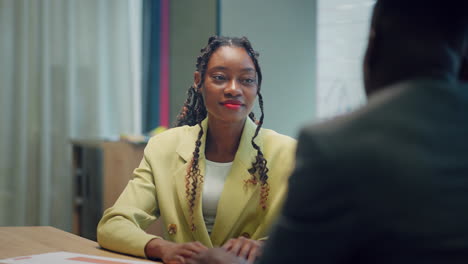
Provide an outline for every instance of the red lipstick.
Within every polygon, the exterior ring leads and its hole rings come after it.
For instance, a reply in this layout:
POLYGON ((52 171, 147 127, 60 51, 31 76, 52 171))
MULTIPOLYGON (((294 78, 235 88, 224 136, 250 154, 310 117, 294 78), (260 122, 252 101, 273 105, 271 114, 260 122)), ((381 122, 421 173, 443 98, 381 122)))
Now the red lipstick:
POLYGON ((222 102, 222 105, 230 109, 235 110, 239 109, 242 105, 242 103, 240 101, 236 100, 229 100, 222 102))

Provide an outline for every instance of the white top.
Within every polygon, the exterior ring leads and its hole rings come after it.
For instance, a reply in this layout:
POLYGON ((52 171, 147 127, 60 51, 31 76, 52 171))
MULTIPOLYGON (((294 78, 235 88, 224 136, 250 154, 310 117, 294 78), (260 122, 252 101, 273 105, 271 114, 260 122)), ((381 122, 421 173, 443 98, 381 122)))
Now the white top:
POLYGON ((211 235, 217 211, 217 205, 224 187, 225 180, 232 166, 233 162, 223 163, 213 162, 206 159, 206 167, 203 186, 202 203, 202 207, 204 220, 208 231, 211 235))

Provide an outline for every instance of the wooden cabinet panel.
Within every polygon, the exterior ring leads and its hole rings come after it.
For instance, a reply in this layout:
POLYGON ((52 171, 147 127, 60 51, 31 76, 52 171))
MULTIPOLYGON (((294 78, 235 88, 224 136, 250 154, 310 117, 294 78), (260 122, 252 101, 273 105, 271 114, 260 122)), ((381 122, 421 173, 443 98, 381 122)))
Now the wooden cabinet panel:
MULTIPOLYGON (((77 140, 72 141, 73 147, 73 159, 74 191, 74 201, 73 232, 78 235, 85 237, 89 239, 96 240, 96 230, 97 224, 104 210, 112 206, 126 186, 128 182, 132 177, 134 169, 138 167, 141 161, 146 144, 135 144, 124 141, 104 141, 77 140)), ((145 231, 149 233, 162 236, 162 231, 159 219, 145 231)))

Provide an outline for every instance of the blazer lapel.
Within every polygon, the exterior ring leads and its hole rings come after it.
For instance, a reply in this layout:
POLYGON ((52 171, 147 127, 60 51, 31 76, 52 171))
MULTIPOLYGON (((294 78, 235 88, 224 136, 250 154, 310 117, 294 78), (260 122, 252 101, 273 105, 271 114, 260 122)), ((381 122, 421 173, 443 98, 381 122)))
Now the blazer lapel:
MULTIPOLYGON (((177 193, 182 210, 183 211, 186 223, 189 228, 188 230, 192 235, 192 240, 200 242, 207 246, 213 247, 207 231, 202 212, 201 201, 201 195, 203 188, 203 182, 199 183, 199 185, 195 202, 194 213, 194 219, 193 221, 196 227, 196 231, 191 231, 189 206, 187 201, 186 186, 186 176, 189 168, 190 168, 196 141, 199 131, 199 126, 197 125, 192 127, 188 127, 186 132, 176 150, 183 161, 182 165, 176 169, 174 177, 177 193)), ((205 143, 207 127, 207 118, 202 123, 204 133, 201 139, 202 143, 200 147, 199 166, 202 177, 205 175, 205 143)))
MULTIPOLYGON (((214 226, 211 234, 211 238, 213 245, 220 246, 227 240, 230 233, 236 225, 238 219, 246 206, 258 206, 253 205, 249 202, 254 194, 258 194, 259 184, 245 184, 245 181, 252 178, 248 170, 252 165, 257 153, 251 144, 251 140, 255 132, 256 126, 248 117, 245 123, 238 150, 235 157, 231 170, 227 178, 218 204, 216 217, 214 226)), ((255 141, 260 147, 262 144, 260 134, 255 141)))

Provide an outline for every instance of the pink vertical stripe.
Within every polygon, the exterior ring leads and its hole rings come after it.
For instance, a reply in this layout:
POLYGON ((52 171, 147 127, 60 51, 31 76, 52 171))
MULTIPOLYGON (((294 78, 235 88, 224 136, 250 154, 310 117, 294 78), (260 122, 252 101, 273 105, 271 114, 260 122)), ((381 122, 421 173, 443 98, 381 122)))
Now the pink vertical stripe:
POLYGON ((160 112, 160 125, 168 127, 169 125, 169 41, 170 43, 169 36, 169 0, 161 0, 161 16, 160 55, 160 112))

